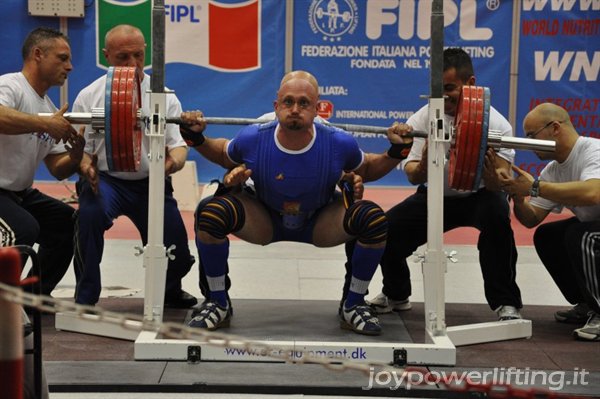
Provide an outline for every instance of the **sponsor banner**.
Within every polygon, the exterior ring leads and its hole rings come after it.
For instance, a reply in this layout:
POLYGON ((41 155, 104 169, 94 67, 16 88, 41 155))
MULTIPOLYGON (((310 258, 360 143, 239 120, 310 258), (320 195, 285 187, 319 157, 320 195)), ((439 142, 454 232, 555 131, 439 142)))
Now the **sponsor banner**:
MULTIPOLYGON (((600 138, 600 39, 600 1, 577 0, 569 1, 524 0, 521 7, 518 96, 517 105, 517 136, 524 137, 522 122, 527 113, 537 105, 544 102, 552 102, 565 108, 570 114, 572 123, 580 135, 600 138)), ((544 165, 532 152, 518 150, 516 164, 535 176, 540 173, 544 165)))
MULTIPOLYGON (((430 37, 431 1, 330 0, 295 1, 294 18, 294 69, 304 69, 314 74, 319 82, 321 99, 329 101, 332 110, 330 120, 334 122, 388 126, 395 121, 405 122, 413 113, 428 102, 421 97, 430 93, 430 37)), ((508 82, 509 76, 512 3, 495 1, 480 2, 464 0, 460 1, 444 1, 445 29, 445 46, 461 46, 472 56, 478 84, 491 87, 492 104, 506 115, 508 108, 508 82)), ((368 152, 383 152, 388 146, 387 139, 377 134, 355 134, 362 149, 368 152)), ((375 183, 379 185, 409 185, 403 172, 392 172, 375 183)))

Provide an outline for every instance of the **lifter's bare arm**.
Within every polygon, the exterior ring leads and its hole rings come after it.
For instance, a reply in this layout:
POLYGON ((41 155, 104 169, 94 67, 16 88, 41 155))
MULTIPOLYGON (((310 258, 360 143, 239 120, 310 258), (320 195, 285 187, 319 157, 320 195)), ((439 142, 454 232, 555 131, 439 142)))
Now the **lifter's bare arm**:
POLYGON ((211 162, 218 164, 227 169, 231 169, 238 166, 230 160, 227 154, 227 145, 229 140, 222 138, 212 138, 204 136, 203 134, 206 124, 202 111, 188 111, 181 114, 182 121, 186 124, 184 128, 189 130, 182 132, 182 135, 188 144, 192 146, 202 155, 211 162))
POLYGON ((401 128, 403 124, 396 122, 387 130, 387 136, 392 146, 388 151, 380 154, 369 153, 365 154, 365 158, 363 163, 355 172, 361 176, 365 182, 377 180, 384 176, 394 168, 407 156, 414 139, 408 135, 409 130, 401 128))

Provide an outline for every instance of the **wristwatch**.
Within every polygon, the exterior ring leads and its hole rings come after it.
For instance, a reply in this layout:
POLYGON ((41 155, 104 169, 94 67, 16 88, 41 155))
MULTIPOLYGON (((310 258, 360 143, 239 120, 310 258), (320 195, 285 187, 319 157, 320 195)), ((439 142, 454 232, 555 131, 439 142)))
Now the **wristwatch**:
POLYGON ((529 193, 531 197, 538 197, 539 193, 539 182, 538 178, 535 178, 534 182, 533 182, 529 193))

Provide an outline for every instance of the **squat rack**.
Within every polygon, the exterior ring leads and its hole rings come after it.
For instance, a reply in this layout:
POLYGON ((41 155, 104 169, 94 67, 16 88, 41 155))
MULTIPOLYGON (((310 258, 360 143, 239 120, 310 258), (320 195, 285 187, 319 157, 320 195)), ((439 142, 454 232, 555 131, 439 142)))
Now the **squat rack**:
MULTIPOLYGON (((445 127, 442 76, 443 69, 444 17, 442 0, 434 0, 432 4, 431 29, 431 91, 429 99, 428 206, 428 225, 427 246, 422 262, 424 286, 425 321, 425 343, 380 342, 364 342, 359 345, 368 349, 368 361, 387 362, 402 366, 409 364, 434 365, 456 365, 456 346, 530 337, 532 331, 531 320, 514 320, 447 327, 445 319, 445 274, 447 266, 447 255, 443 249, 443 186, 445 145, 451 138, 445 127)), ((152 9, 153 57, 152 91, 150 97, 152 114, 147 134, 150 139, 149 163, 150 167, 148 242, 143 251, 143 263, 145 270, 144 320, 162 322, 167 264, 171 249, 165 249, 163 238, 164 212, 164 173, 166 110, 166 95, 164 85, 165 8, 163 0, 154 0, 152 9)), ((162 339, 155 331, 144 331, 140 333, 118 326, 79 319, 76 314, 58 313, 56 317, 56 328, 135 341, 134 353, 136 360, 196 360, 257 361, 256 357, 247 354, 227 355, 219 348, 189 340, 162 339)), ((357 342, 337 342, 303 341, 299 339, 291 341, 268 341, 269 345, 280 345, 295 351, 351 351, 357 348, 357 342)))

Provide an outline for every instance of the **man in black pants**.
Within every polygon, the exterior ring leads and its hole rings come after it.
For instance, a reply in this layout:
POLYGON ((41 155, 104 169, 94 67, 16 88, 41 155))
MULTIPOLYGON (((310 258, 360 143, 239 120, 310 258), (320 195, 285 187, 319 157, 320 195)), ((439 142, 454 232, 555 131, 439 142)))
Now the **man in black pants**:
POLYGON ((525 118, 523 124, 527 137, 555 141, 556 149, 552 154, 535 152, 541 160, 551 160, 536 178, 516 167, 517 176, 505 175, 500 179, 503 189, 510 194, 514 202, 514 213, 518 220, 528 228, 538 226, 534 235, 534 245, 540 259, 567 300, 575 306, 555 312, 555 319, 560 322, 584 325, 572 332, 577 339, 600 342, 600 139, 579 136, 572 123, 568 112, 560 106, 550 103, 542 103, 529 112, 525 118), (576 216, 554 222, 542 223, 551 211, 560 212, 565 206, 576 216))
MULTIPOLYGON (((478 243, 480 265, 483 273, 485 295, 490 308, 496 312, 500 320, 521 319, 519 310, 522 306, 520 291, 515 281, 517 253, 510 221, 510 210, 506 194, 499 191, 499 184, 494 169, 509 171, 514 158, 514 150, 502 149, 494 158, 495 164, 483 177, 483 183, 476 192, 458 192, 449 188, 445 178, 443 232, 459 227, 467 226, 477 228, 480 232, 478 243)), ((387 245, 381 263, 383 278, 383 292, 369 302, 379 313, 408 310, 412 307, 408 299, 411 294, 410 273, 406 259, 421 245, 427 242, 427 144, 424 138, 415 138, 410 154, 401 164, 411 183, 419 185, 417 192, 386 212, 389 228, 387 245)), ((466 52, 458 48, 449 48, 444 51, 443 81, 445 100, 445 125, 447 129, 453 122, 462 85, 475 85, 475 78, 471 59, 466 52)), ((395 123, 393 127, 401 131, 412 130, 429 131, 429 106, 425 105, 409 118, 406 124, 395 123)), ((497 110, 490 106, 489 129, 501 132, 505 136, 513 136, 512 126, 497 110)))
POLYGON ((36 28, 25 39, 22 50, 23 64, 22 71, 0 75, 0 102, 2 115, 0 130, 0 246, 29 245, 39 244, 38 254, 42 273, 42 294, 49 295, 65 274, 71 262, 73 253, 73 208, 40 192, 32 186, 36 169, 43 160, 51 174, 61 181, 76 172, 84 173, 93 181, 93 167, 84 172, 78 167, 84 155, 84 140, 62 116, 67 109, 67 104, 58 111, 46 93, 53 86, 61 86, 72 69, 70 48, 68 38, 56 30, 47 28, 36 28), (52 117, 40 118, 37 113, 53 113, 52 117))

